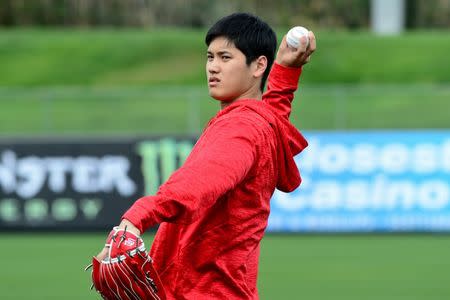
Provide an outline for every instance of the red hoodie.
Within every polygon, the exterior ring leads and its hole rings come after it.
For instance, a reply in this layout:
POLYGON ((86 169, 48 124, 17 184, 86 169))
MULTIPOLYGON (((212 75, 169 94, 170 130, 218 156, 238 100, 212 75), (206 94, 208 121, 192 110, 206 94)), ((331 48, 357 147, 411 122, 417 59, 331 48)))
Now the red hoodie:
POLYGON ((221 111, 211 120, 182 167, 175 172, 159 189, 156 195, 141 198, 123 215, 143 232, 151 226, 161 223, 152 246, 151 253, 169 299, 258 299, 257 276, 260 242, 264 234, 270 210, 270 200, 275 188, 288 192, 294 190, 300 183, 300 176, 293 157, 307 146, 307 142, 288 120, 301 69, 288 68, 275 64, 272 69, 268 81, 268 90, 263 96, 263 101, 248 99, 239 100, 221 111))

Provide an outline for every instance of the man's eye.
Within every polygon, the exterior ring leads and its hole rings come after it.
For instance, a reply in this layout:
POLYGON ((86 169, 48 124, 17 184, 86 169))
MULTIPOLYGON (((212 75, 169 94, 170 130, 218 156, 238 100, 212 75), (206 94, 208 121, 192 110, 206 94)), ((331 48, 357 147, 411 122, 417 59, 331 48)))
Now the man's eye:
POLYGON ((224 60, 228 60, 232 57, 226 56, 222 56, 222 59, 224 60))
POLYGON ((212 60, 213 58, 213 56, 211 55, 207 55, 207 59, 209 60, 212 60))

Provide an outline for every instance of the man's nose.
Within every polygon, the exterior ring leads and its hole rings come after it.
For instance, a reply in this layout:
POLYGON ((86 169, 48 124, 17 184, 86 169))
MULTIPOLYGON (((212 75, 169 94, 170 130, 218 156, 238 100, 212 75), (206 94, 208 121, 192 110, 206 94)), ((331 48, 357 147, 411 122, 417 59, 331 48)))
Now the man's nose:
POLYGON ((208 64, 207 68, 209 73, 214 74, 218 73, 220 68, 217 62, 215 61, 217 60, 212 60, 214 61, 208 62, 208 64))

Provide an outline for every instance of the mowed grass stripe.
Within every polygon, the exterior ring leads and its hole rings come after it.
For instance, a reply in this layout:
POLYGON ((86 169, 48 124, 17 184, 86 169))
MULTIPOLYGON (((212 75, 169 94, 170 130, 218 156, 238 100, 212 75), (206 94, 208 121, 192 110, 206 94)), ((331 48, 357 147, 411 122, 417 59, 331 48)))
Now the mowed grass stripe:
MULTIPOLYGON (((339 235, 267 235, 264 239, 262 245, 259 278, 260 299, 301 299, 322 300, 383 299, 436 300, 447 299, 450 294, 448 280, 450 265, 450 236, 416 235, 357 235, 353 236, 339 235)), ((82 270, 103 243, 106 234, 11 234, 3 233, 0 237, 0 247, 4 249, 0 279, 0 289, 2 293, 2 299, 15 300, 74 299, 98 299, 97 295, 89 290, 90 280, 89 273, 82 270)), ((145 238, 146 244, 150 246, 153 235, 147 234, 145 238)))

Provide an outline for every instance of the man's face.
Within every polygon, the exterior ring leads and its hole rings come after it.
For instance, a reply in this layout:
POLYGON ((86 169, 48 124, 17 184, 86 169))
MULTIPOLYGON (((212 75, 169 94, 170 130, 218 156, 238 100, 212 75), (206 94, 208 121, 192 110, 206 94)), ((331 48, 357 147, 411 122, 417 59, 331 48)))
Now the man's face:
POLYGON ((254 75, 255 63, 251 63, 249 67, 246 63, 246 57, 240 50, 236 48, 234 44, 224 37, 216 37, 210 44, 207 51, 207 57, 206 70, 208 82, 209 93, 214 99, 226 102, 230 102, 242 98, 246 98, 252 95, 256 87, 259 88, 259 81, 254 75))

